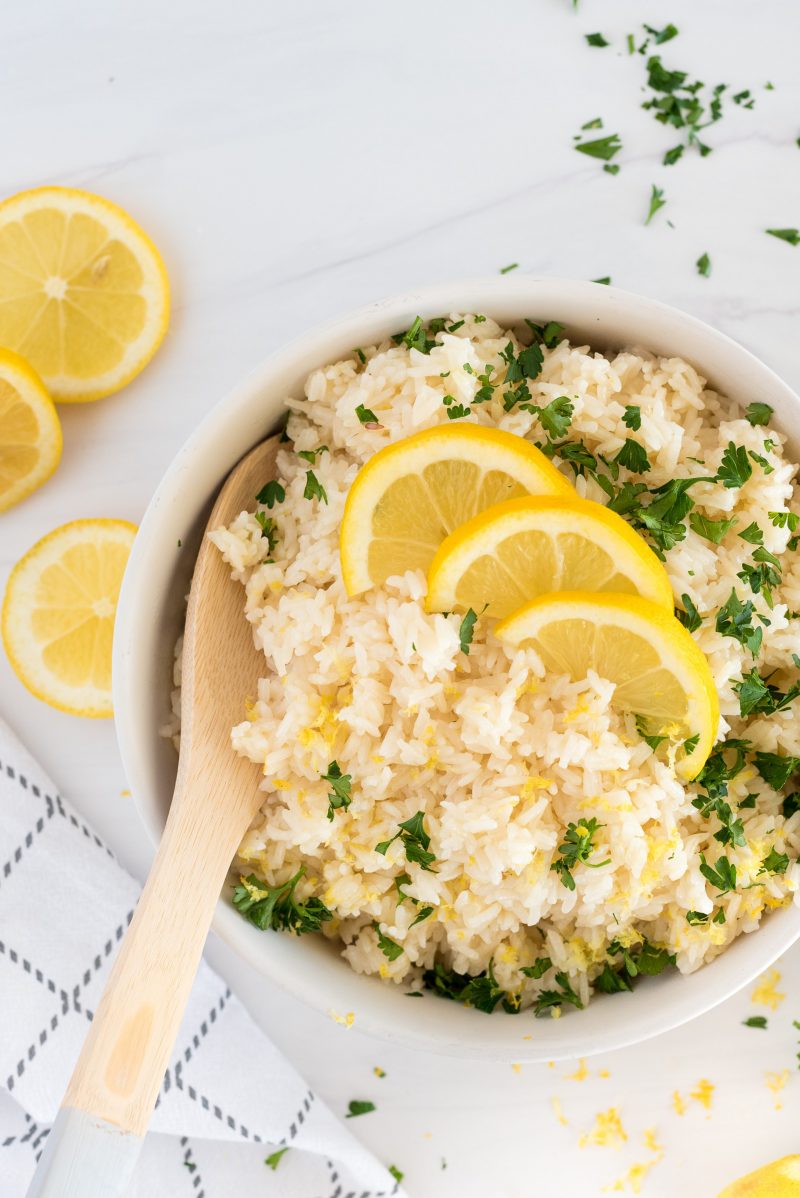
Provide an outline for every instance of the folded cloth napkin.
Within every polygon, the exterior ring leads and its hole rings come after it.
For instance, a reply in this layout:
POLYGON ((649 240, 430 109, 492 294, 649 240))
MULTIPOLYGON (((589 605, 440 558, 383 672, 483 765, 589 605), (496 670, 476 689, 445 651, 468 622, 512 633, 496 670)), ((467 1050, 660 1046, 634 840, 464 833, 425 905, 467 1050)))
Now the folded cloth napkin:
MULTIPOLYGON (((23 1198, 103 988, 116 948, 131 917, 139 889, 106 846, 57 793, 49 779, 0 720, 0 1177, 2 1198, 23 1198)), ((131 1188, 131 1198, 214 1198, 236 1192, 288 1198, 370 1198, 401 1193, 391 1174, 352 1137, 260 1030, 220 978, 202 962, 131 1188)))

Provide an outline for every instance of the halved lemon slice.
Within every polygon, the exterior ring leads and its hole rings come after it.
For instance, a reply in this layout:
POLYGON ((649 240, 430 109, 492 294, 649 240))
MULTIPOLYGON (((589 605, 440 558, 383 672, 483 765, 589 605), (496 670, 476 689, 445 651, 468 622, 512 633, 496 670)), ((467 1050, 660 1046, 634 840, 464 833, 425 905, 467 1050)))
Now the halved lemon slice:
POLYGON ((0 205, 0 343, 22 354, 41 376, 56 402, 92 401, 118 390, 138 373, 154 354, 168 327, 169 287, 163 263, 152 241, 122 209, 98 196, 71 188, 46 187, 17 194, 0 205))
POLYGON ((9 660, 20 681, 38 698, 68 713, 98 718, 112 716, 111 683, 111 657, 113 629, 118 593, 137 527, 121 520, 87 519, 64 524, 43 538, 16 564, 8 580, 2 611, 2 636, 9 660))
POLYGON ((21 500, 45 482, 55 470, 61 457, 62 437, 60 422, 54 405, 41 380, 26 362, 12 351, 0 348, 0 511, 4 511, 21 500))
POLYGON ((717 1198, 798 1198, 800 1194, 800 1154, 781 1158, 762 1167, 731 1183, 719 1194, 717 1198))
POLYGON ((710 668, 701 650, 677 619, 660 606, 636 595, 570 593, 550 594, 535 600, 496 625, 495 635, 508 646, 533 646, 547 670, 569 675, 574 681, 584 678, 590 669, 615 684, 614 705, 642 716, 654 734, 666 734, 674 741, 688 742, 675 769, 686 779, 696 777, 712 750, 719 721, 718 698, 710 668))
POLYGON ((496 429, 470 423, 432 428, 385 447, 367 462, 357 476, 348 494, 340 535, 340 549, 344 581, 350 596, 412 568, 426 570, 443 539, 461 523, 499 501, 527 494, 575 494, 571 486, 546 457, 524 438, 496 429))
POLYGON ((427 605, 430 611, 485 610, 492 616, 505 617, 539 595, 559 591, 608 592, 638 594, 672 612, 674 598, 667 572, 647 544, 620 516, 597 503, 572 496, 519 498, 494 506, 456 529, 441 545, 429 569, 427 605))

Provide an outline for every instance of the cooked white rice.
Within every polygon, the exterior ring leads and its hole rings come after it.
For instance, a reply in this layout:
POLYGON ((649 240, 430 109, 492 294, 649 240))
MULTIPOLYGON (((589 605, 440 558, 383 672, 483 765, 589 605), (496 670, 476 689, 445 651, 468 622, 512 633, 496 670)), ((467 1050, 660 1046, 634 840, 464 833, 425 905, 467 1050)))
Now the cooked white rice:
MULTIPOLYGON (((754 931, 765 912, 789 902, 799 883, 800 813, 784 820, 780 798, 750 766, 731 783, 729 802, 744 823, 746 846, 722 848, 713 835, 720 825, 691 805, 695 794, 612 707, 613 685, 594 675, 578 682, 545 673, 533 650, 513 652, 494 639, 490 620, 479 620, 469 657, 459 651, 459 617, 424 612, 425 576, 410 572, 349 601, 342 582, 337 538, 346 494, 360 466, 382 446, 446 420, 445 393, 468 406, 487 363, 503 378, 502 348, 518 338, 491 321, 469 318, 427 355, 389 341, 312 373, 302 398, 288 397, 288 438, 277 459, 287 498, 270 511, 279 534, 272 562, 254 514, 246 512, 212 536, 246 589, 246 614, 265 659, 258 697, 232 735, 235 749, 263 766, 264 805, 242 844, 236 869, 277 884, 305 865, 298 893, 318 895, 335 915, 323 928, 353 968, 414 990, 435 961, 471 976, 492 967, 498 983, 528 1006, 562 970, 585 1003, 612 940, 634 946, 645 938, 674 952, 684 974, 713 958, 740 933, 754 931), (611 858, 603 869, 576 866, 574 891, 550 868, 567 825, 593 817, 602 825, 593 859, 611 858), (383 856, 374 850, 422 809, 437 872, 407 862, 400 840, 383 856), (738 869, 737 891, 720 896, 699 872, 701 852, 713 863, 724 851, 738 869), (334 759, 352 779, 352 805, 327 819, 329 786, 320 776, 334 759), (313 468, 329 501, 303 498, 309 464, 297 452, 323 446, 313 468), (399 899, 394 879, 410 874, 405 893, 435 909, 429 918, 411 928, 420 906, 399 899), (772 848, 791 857, 785 873, 764 873, 761 863, 772 848), (524 977, 519 970, 545 954, 553 965, 539 980, 524 977), (373 922, 404 951, 391 962, 380 950, 373 922), (687 910, 709 914, 723 908, 725 923, 687 924, 687 910), (359 403, 375 412, 382 428, 364 428, 354 412, 359 403), (754 793, 756 806, 736 811, 737 802, 754 793)), ((736 406, 711 390, 688 362, 633 350, 607 355, 563 341, 546 355, 541 375, 530 386, 535 405, 566 394, 575 402, 570 437, 605 455, 615 455, 631 432, 621 420, 626 404, 641 406, 640 440, 651 460, 648 487, 685 475, 715 474, 728 441, 751 448, 773 467, 770 474, 757 465, 741 490, 705 482, 692 488, 698 510, 713 519, 737 513, 740 529, 756 520, 770 552, 784 553, 791 530, 774 526, 767 514, 791 510, 795 465, 783 459, 781 434, 750 424, 736 406)), ((677 597, 687 593, 704 616, 723 605, 734 587, 770 620, 757 661, 759 671, 784 687, 796 674, 791 655, 800 651, 800 574, 793 551, 782 558, 784 576, 771 609, 736 577, 754 548, 732 532, 719 547, 690 530, 665 562, 677 597)), ((720 738, 746 735, 758 749, 800 756, 800 732, 792 710, 742 721, 733 682, 754 665, 749 649, 716 631, 712 618, 695 635, 712 668, 722 707, 720 738)), ((499 387, 492 402, 475 407, 468 419, 536 439, 542 434, 534 414, 503 409, 499 387)), ((607 499, 594 481, 577 478, 577 491, 592 500, 607 499)))

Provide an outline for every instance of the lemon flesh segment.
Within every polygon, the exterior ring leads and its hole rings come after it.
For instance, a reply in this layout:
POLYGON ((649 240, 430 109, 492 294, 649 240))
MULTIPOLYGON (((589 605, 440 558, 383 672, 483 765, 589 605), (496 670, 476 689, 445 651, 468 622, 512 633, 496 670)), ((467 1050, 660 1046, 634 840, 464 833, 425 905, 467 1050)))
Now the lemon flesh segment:
POLYGON ((546 669, 580 681, 591 670, 616 685, 612 705, 643 717, 650 728, 680 742, 698 736, 697 745, 677 761, 676 770, 685 779, 696 777, 712 750, 719 722, 718 697, 707 659, 681 623, 665 609, 639 596, 566 592, 540 597, 496 625, 496 637, 511 647, 534 647, 546 669))
POLYGON ((93 401, 117 390, 137 375, 155 352, 165 335, 169 313, 169 286, 163 262, 151 240, 123 210, 99 196, 69 188, 48 187, 20 193, 0 204, 0 343, 22 354, 41 376, 57 402, 93 401))
POLYGON ((719 1194, 717 1198, 798 1198, 800 1194, 800 1155, 792 1155, 780 1159, 764 1166, 731 1183, 719 1194))
POLYGON ((580 591, 639 595, 672 612, 673 592, 664 567, 646 543, 621 517, 599 504, 571 495, 524 497, 495 505, 455 530, 441 544, 429 569, 427 606, 431 611, 488 610, 488 614, 502 619, 539 595, 559 591, 580 591))
POLYGON ((340 534, 340 552, 345 586, 352 596, 409 569, 427 570, 440 544, 457 526, 499 501, 532 494, 565 495, 575 494, 570 484, 541 452, 520 436, 470 423, 448 426, 438 426, 389 445, 373 456, 358 473, 347 498, 340 534))
POLYGON ((62 448, 62 432, 56 409, 40 378, 23 359, 11 351, 0 348, 0 513, 19 502, 45 482, 55 470, 60 460, 62 448))
POLYGON ((20 681, 36 696, 52 706, 73 714, 98 718, 112 716, 111 669, 113 629, 119 590, 137 527, 120 520, 94 519, 76 521, 59 527, 35 544, 13 569, 8 581, 2 611, 2 638, 9 660, 20 681))

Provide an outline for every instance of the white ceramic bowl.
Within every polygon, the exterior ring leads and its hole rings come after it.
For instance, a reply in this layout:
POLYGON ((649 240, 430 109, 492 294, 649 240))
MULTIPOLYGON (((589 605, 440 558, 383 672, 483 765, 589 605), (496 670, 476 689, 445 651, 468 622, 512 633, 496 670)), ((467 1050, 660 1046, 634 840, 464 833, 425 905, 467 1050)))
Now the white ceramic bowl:
MULTIPOLYGON (((174 459, 145 514, 131 556, 119 604, 114 647, 114 701, 120 749, 133 793, 149 832, 157 840, 165 822, 176 771, 174 748, 157 733, 168 713, 173 647, 181 628, 183 606, 199 536, 218 486, 243 453, 279 425, 286 395, 299 393, 310 370, 348 355, 354 345, 375 343, 409 324, 418 313, 425 318, 456 312, 485 312, 506 326, 526 318, 562 321, 573 339, 599 347, 639 346, 688 359, 719 390, 744 404, 757 399, 773 406, 780 429, 791 435, 800 422, 800 400, 778 377, 743 348, 709 326, 665 305, 609 287, 584 282, 516 277, 441 285, 381 302, 297 338, 269 358, 213 410, 174 459)), ((257 931, 222 900, 215 916, 214 929, 251 964, 313 1007, 343 1015, 353 1011, 357 1027, 383 1038, 440 1053, 508 1061, 532 1061, 580 1056, 628 1045, 670 1029, 708 1010, 751 981, 800 936, 800 910, 794 906, 771 913, 757 933, 740 936, 722 956, 689 978, 671 972, 643 982, 632 994, 598 995, 584 1012, 568 1012, 559 1020, 498 1012, 490 1017, 429 994, 414 1000, 403 989, 355 974, 324 939, 257 931)), ((800 441, 796 437, 789 452, 800 457, 800 441)))

